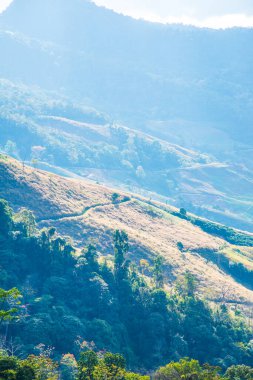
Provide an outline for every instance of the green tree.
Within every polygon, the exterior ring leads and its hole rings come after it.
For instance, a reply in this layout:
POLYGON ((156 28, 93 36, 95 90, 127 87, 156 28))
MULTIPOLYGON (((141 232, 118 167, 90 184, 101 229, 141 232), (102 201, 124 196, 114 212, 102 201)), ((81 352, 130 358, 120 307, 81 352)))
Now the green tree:
POLYGON ((13 356, 9 356, 4 352, 0 353, 0 379, 3 380, 35 380, 36 378, 35 370, 33 368, 27 361, 28 360, 21 360, 13 356))
POLYGON ((63 380, 74 380, 76 379, 77 371, 77 363, 75 358, 73 354, 66 354, 62 356, 60 363, 60 368, 61 376, 63 380))
POLYGON ((192 380, 214 380, 220 378, 219 373, 220 369, 217 367, 212 367, 208 365, 201 367, 200 363, 196 360, 185 358, 177 362, 172 362, 165 366, 160 368, 155 375, 155 380, 172 380, 177 379, 192 380))
POLYGON ((34 235, 36 231, 36 223, 35 218, 32 212, 31 211, 24 208, 22 208, 14 217, 14 221, 19 225, 20 225, 22 232, 28 237, 30 237, 34 235))
POLYGON ((95 368, 98 364, 99 362, 97 354, 93 351, 91 350, 87 350, 89 351, 83 352, 81 353, 80 358, 78 362, 78 380, 94 380, 93 372, 95 368))
POLYGON ((0 379, 3 380, 16 380, 16 376, 18 367, 18 363, 17 358, 13 357, 9 357, 8 355, 4 353, 0 353, 0 379))
POLYGON ((113 193, 111 197, 112 201, 114 204, 118 202, 119 201, 119 197, 120 197, 118 193, 113 193))
POLYGON ((31 367, 35 373, 36 375, 36 380, 56 380, 58 379, 58 375, 57 370, 58 364, 55 362, 45 354, 41 353, 39 356, 31 355, 26 359, 25 363, 26 365, 31 367))
POLYGON ((2 199, 0 199, 0 233, 4 234, 2 235, 7 235, 10 230, 11 230, 13 226, 12 215, 13 217, 12 211, 8 204, 8 202, 2 199))
POLYGON ((103 359, 106 366, 109 370, 109 371, 112 376, 116 376, 119 370, 124 369, 125 369, 126 364, 125 360, 123 356, 119 354, 114 354, 109 352, 105 354, 103 359))
POLYGON ((181 216, 186 217, 187 213, 186 209, 182 208, 181 207, 179 212, 181 216))
POLYGON ((130 372, 127 372, 124 376, 124 380, 150 380, 150 376, 144 376, 130 372))
POLYGON ((164 275, 163 271, 164 259, 162 256, 159 255, 155 257, 154 261, 153 270, 152 269, 155 285, 157 289, 165 287, 164 286, 164 275))
POLYGON ((253 368, 250 367, 245 365, 234 365, 227 369, 225 376, 228 380, 252 380, 253 378, 253 368))
POLYGON ((90 243, 86 251, 85 250, 82 252, 84 255, 90 268, 93 270, 99 269, 98 268, 98 264, 97 260, 98 256, 95 246, 94 246, 91 244, 90 243))
POLYGON ((114 234, 114 274, 117 285, 121 285, 122 281, 127 279, 128 278, 128 274, 129 262, 125 257, 128 252, 129 248, 128 239, 128 235, 123 231, 116 230, 114 234))
POLYGON ((197 282, 196 278, 193 274, 188 271, 184 274, 184 275, 179 277, 177 280, 176 284, 176 288, 179 294, 185 296, 194 297, 197 289, 197 282))
POLYGON ((35 380, 36 378, 36 374, 34 368, 25 361, 22 361, 17 371, 16 378, 16 380, 35 380))
POLYGON ((99 360, 98 364, 95 368, 93 373, 94 379, 95 380, 124 380, 126 379, 125 360, 123 356, 119 354, 115 354, 108 352, 104 354, 103 358, 99 360))
POLYGON ((8 321, 8 322, 16 318, 17 316, 18 311, 18 307, 20 303, 21 294, 17 288, 13 288, 9 290, 5 290, 1 288, 0 289, 0 328, 4 322, 8 321))
POLYGON ((177 242, 177 246, 178 250, 182 252, 184 248, 184 246, 182 242, 177 242))

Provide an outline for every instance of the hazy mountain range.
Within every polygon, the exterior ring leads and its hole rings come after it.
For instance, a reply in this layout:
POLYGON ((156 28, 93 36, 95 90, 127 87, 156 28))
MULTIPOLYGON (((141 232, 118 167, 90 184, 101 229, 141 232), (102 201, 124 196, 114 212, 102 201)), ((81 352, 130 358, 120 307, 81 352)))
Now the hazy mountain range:
POLYGON ((63 169, 81 176, 91 176, 95 180, 129 188, 134 191, 165 200, 221 222, 252 231, 253 204, 252 200, 253 180, 252 140, 253 100, 253 50, 252 43, 253 31, 249 29, 214 30, 177 26, 169 26, 134 20, 97 6, 85 0, 56 0, 52 1, 16 0, 0 17, 0 48, 3 53, 0 65, 1 89, 1 103, 0 146, 27 162, 34 157, 33 146, 41 146, 46 148, 39 160, 51 165, 51 170, 63 169))

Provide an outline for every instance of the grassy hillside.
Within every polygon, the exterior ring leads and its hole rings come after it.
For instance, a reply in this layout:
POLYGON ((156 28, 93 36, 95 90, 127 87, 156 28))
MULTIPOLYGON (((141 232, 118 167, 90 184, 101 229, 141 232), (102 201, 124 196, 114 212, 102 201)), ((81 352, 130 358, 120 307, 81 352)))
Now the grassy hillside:
POLYGON ((188 270, 199 279, 199 294, 205 294, 210 300, 219 301, 223 300, 247 309, 253 301, 253 236, 234 231, 234 235, 238 238, 235 244, 228 243, 229 238, 224 232, 224 227, 207 221, 211 233, 205 232, 200 220, 192 215, 182 216, 177 209, 136 195, 117 191, 91 182, 77 179, 67 179, 51 173, 28 167, 6 156, 1 156, 0 163, 0 197, 4 197, 16 210, 21 207, 27 207, 31 209, 39 222, 39 226, 56 226, 61 234, 71 236, 76 246, 81 247, 89 241, 95 243, 101 255, 112 255, 111 235, 116 228, 125 230, 129 235, 131 247, 134 247, 134 260, 139 267, 142 258, 151 263, 153 255, 163 255, 166 265, 166 285, 169 289, 175 278, 188 270), (248 246, 240 246, 240 241, 246 241, 248 246))
MULTIPOLYGON (((94 380, 106 377, 114 379, 118 377, 124 379, 137 377, 116 376, 117 363, 121 363, 120 368, 124 368, 124 359, 117 355, 108 354, 108 351, 124 353, 129 368, 139 368, 142 372, 154 369, 168 360, 177 360, 183 357, 193 357, 204 363, 219 364, 224 370, 232 364, 252 364, 253 351, 251 342, 252 332, 238 309, 233 311, 226 307, 225 300, 214 308, 197 294, 197 278, 187 271, 170 289, 165 289, 164 267, 161 256, 152 258, 152 265, 149 276, 145 273, 147 269, 147 261, 143 260, 142 274, 138 269, 129 256, 129 240, 127 232, 115 230, 113 234, 113 258, 99 257, 95 246, 90 244, 79 253, 70 241, 62 238, 54 227, 38 229, 31 211, 24 209, 15 214, 6 200, 0 199, 0 310, 1 316, 0 331, 3 336, 3 348, 0 355, 0 376, 3 369, 9 376, 7 354, 11 351, 13 360, 13 346, 16 354, 28 355, 27 364, 44 364, 44 369, 50 369, 50 357, 59 358, 67 352, 73 354, 68 356, 73 362, 80 357, 83 364, 78 365, 79 380, 89 379, 88 371, 93 373, 93 368, 89 368, 89 362, 94 368, 94 361, 87 360, 89 356, 97 357, 95 353, 87 350, 94 349, 98 356, 108 358, 108 364, 115 374, 110 376, 103 363, 101 368, 108 376, 94 376, 94 380)), ((131 246, 132 256, 137 257, 136 246, 131 246)), ((14 380, 14 370, 11 374, 14 380)))

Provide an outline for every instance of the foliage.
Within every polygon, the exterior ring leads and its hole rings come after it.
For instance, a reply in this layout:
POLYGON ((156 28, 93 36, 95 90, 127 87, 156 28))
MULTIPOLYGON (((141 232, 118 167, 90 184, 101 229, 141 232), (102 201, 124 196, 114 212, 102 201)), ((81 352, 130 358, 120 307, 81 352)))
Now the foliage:
POLYGON ((228 380, 252 380, 253 378, 253 368, 243 365, 234 365, 227 369, 225 376, 228 380))
POLYGON ((182 242, 177 242, 177 248, 180 249, 178 250, 182 252, 184 248, 184 246, 182 242))
POLYGON ((172 362, 158 370, 155 375, 155 380, 171 380, 175 379, 196 380, 212 380, 219 379, 222 377, 219 375, 220 369, 217 367, 212 367, 208 365, 201 366, 199 362, 196 360, 185 358, 187 359, 182 359, 178 362, 172 362))
POLYGON ((12 220, 12 211, 8 204, 5 200, 1 199, 0 200, 0 218, 1 216, 0 222, 1 220, 0 227, 0 234, 6 234, 11 230, 13 221, 12 220))
POLYGON ((23 360, 13 356, 9 356, 4 352, 0 352, 0 378, 4 380, 57 380, 57 373, 56 369, 57 367, 57 363, 52 361, 50 358, 43 356, 29 356, 27 359, 23 360))
POLYGON ((109 352, 96 352, 92 350, 88 350, 80 353, 78 361, 73 354, 68 354, 64 355, 59 363, 42 354, 38 356, 31 355, 23 360, 14 356, 8 356, 6 352, 0 350, 0 376, 1 380, 54 380, 58 379, 69 380, 151 380, 151 378, 155 380, 217 380, 221 379, 228 380, 251 380, 253 375, 253 368, 245 365, 234 365, 228 368, 226 372, 222 373, 221 368, 207 364, 201 365, 199 361, 194 359, 184 358, 177 362, 173 361, 157 370, 152 376, 129 372, 126 368, 125 360, 122 355, 109 352))
POLYGON ((194 297, 197 289, 197 281, 195 276, 189 272, 187 272, 182 276, 178 277, 176 284, 176 286, 178 293, 184 296, 193 297, 194 297))
POLYGON ((78 379, 81 380, 92 379, 95 368, 98 364, 98 358, 95 352, 90 350, 91 351, 82 352, 78 363, 78 379))
POLYGON ((122 355, 118 354, 114 354, 109 352, 99 355, 93 351, 82 352, 78 363, 78 373, 77 380, 105 380, 103 379, 111 380, 147 380, 150 378, 147 376, 143 376, 133 373, 127 372, 125 360, 122 355))
POLYGON ((239 231, 227 226, 213 222, 208 220, 193 216, 188 216, 185 209, 180 209, 178 213, 174 211, 170 213, 181 218, 189 221, 193 224, 199 227, 204 231, 212 235, 220 237, 230 243, 235 245, 242 246, 248 246, 253 247, 253 239, 252 235, 239 231))
POLYGON ((66 354, 62 356, 60 363, 60 369, 61 375, 63 380, 73 380, 76 378, 78 367, 76 359, 74 355, 72 354, 66 354))
POLYGON ((158 255, 159 256, 156 256, 154 260, 153 273, 155 285, 157 289, 165 287, 164 286, 164 279, 163 268, 164 260, 162 256, 158 255))
POLYGON ((236 230, 229 227, 202 219, 193 217, 190 218, 190 219, 192 223, 198 226, 204 231, 209 233, 220 237, 232 244, 238 245, 249 246, 253 246, 253 237, 250 235, 242 232, 236 231, 236 230))
MULTIPOLYGON (((232 364, 242 364, 249 365, 253 357, 250 333, 240 316, 232 318, 227 310, 214 311, 202 300, 197 297, 197 281, 189 272, 177 280, 176 292, 166 293, 163 288, 163 275, 162 260, 159 256, 155 257, 153 268, 148 269, 153 277, 154 286, 149 286, 145 281, 144 276, 140 276, 129 260, 129 243, 127 234, 123 231, 114 231, 114 264, 109 266, 105 261, 100 265, 99 254, 94 246, 90 245, 77 255, 71 244, 61 237, 54 228, 38 230, 30 213, 22 211, 21 215, 13 215, 7 204, 2 202, 5 206, 2 210, 4 216, 9 209, 4 225, 5 233, 1 238, 0 251, 0 286, 4 289, 11 289, 16 286, 21 290, 23 296, 22 305, 22 316, 18 324, 11 323, 8 328, 7 340, 11 339, 23 354, 29 356, 34 365, 39 345, 54 347, 53 353, 54 357, 61 357, 68 352, 77 357, 89 341, 95 344, 90 349, 104 350, 124 354, 128 365, 134 368, 154 369, 168 360, 178 360, 185 356, 193 357, 201 361, 220 365, 223 369, 232 364)), ((74 360, 67 363, 65 358, 60 364, 60 369, 64 371, 66 380, 73 379, 76 369, 74 360)), ((106 356, 102 366, 109 366, 110 356, 106 356)))
POLYGON ((21 295, 17 288, 13 288, 9 290, 5 290, 0 288, 0 328, 2 324, 2 323, 7 321, 11 321, 17 317, 18 309, 20 302, 21 295))
POLYGON ((113 193, 111 197, 112 198, 112 202, 114 203, 118 203, 116 202, 118 201, 120 196, 119 195, 118 193, 113 193))

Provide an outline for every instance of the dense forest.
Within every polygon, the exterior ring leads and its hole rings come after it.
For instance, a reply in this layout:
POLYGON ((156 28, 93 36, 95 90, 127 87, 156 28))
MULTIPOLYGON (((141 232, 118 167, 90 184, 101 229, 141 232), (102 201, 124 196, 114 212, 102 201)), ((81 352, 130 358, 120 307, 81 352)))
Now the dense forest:
MULTIPOLYGON (((1 333, 1 345, 4 353, 12 353, 33 362, 36 358, 50 353, 52 358, 59 361, 69 353, 73 354, 66 359, 88 360, 82 352, 99 352, 95 359, 96 366, 106 366, 106 352, 119 353, 125 357, 127 367, 144 372, 151 371, 171 361, 176 362, 185 357, 193 358, 201 363, 208 362, 225 370, 230 366, 241 364, 250 365, 253 359, 252 333, 246 326, 242 317, 228 310, 225 304, 211 308, 205 300, 199 298, 196 289, 197 285, 195 277, 187 272, 175 282, 173 289, 164 290, 162 257, 154 257, 151 279, 139 273, 137 268, 128 258, 129 247, 127 234, 123 231, 115 231, 113 238, 114 244, 114 253, 113 260, 100 256, 93 245, 89 245, 81 250, 76 250, 72 245, 70 240, 59 236, 54 228, 38 230, 33 214, 29 210, 23 209, 15 214, 4 199, 0 201, 0 241, 1 333)), ((158 372, 158 379, 172 378, 162 374, 175 370, 168 366, 158 372)), ((25 365, 21 359, 12 358, 15 368, 20 368, 25 365)), ((201 371, 206 369, 196 362, 192 362, 191 366, 197 366, 201 371)), ((106 377, 80 377, 84 379, 97 379, 106 377)), ((124 371, 124 359, 119 366, 124 371)))

